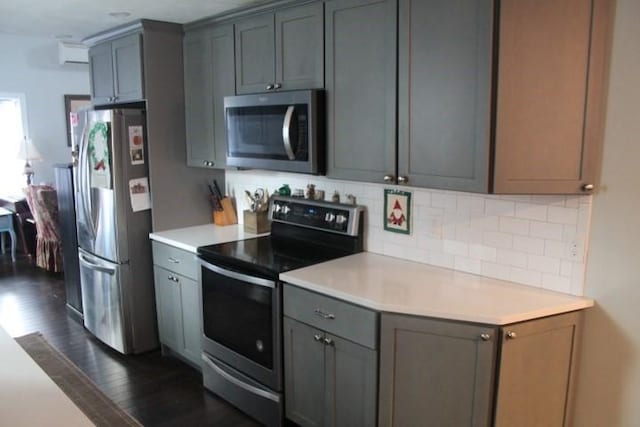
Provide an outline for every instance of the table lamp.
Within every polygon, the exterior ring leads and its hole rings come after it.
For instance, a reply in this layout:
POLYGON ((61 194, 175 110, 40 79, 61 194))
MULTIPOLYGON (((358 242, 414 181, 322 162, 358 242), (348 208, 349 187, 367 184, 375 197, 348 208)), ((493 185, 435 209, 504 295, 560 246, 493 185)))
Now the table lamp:
POLYGON ((18 153, 18 158, 26 161, 25 162, 23 173, 26 177, 27 185, 31 185, 33 180, 34 172, 31 163, 33 161, 38 161, 43 159, 33 143, 31 139, 25 137, 18 153))

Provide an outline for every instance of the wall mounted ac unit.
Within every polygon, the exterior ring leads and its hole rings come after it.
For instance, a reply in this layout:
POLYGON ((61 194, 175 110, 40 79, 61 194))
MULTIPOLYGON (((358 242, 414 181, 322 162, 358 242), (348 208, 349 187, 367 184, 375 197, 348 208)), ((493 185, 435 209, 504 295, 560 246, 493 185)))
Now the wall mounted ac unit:
POLYGON ((88 47, 82 44, 65 42, 59 41, 58 44, 59 62, 61 65, 73 63, 80 64, 88 64, 88 47))

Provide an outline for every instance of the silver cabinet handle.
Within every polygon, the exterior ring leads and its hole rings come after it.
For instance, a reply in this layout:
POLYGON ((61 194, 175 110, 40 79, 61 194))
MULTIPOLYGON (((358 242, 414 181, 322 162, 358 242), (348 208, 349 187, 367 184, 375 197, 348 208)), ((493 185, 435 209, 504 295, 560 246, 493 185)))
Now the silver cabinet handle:
POLYGON ((395 177, 392 175, 385 175, 383 179, 385 183, 390 183, 394 181, 395 177))
POLYGON ((482 333, 481 335, 480 333, 480 338, 484 341, 489 341, 491 339, 491 335, 487 333, 482 333))
POLYGON ((180 262, 180 260, 172 257, 168 257, 168 261, 175 264, 179 264, 180 262))
POLYGON ((178 283, 179 281, 179 280, 176 276, 172 275, 168 275, 168 280, 178 283))
POLYGON ((582 190, 586 192, 590 192, 590 191, 594 190, 594 185, 592 184, 586 184, 582 186, 582 190))
POLYGON ((265 87, 267 88, 265 89, 269 91, 274 89, 274 85, 273 84, 269 84, 265 87))
POLYGON ((291 105, 287 109, 284 120, 282 129, 283 143, 285 151, 289 160, 295 160, 296 157, 293 151, 291 143, 291 127, 294 111, 295 113, 295 106, 291 105))
POLYGON ((324 338, 324 344, 327 345, 332 346, 334 345, 334 341, 330 338, 324 338))
POLYGON ((323 341, 324 337, 320 334, 315 334, 314 336, 314 340, 319 342, 322 341, 323 341))
POLYGON ((335 319, 335 315, 331 313, 328 313, 318 308, 314 310, 314 312, 315 314, 325 319, 326 319, 330 320, 335 319))
POLYGON ((409 181, 408 177, 404 176, 399 176, 398 179, 398 183, 403 184, 405 184, 409 182, 409 181))
POLYGON ((282 84, 281 83, 277 83, 274 85, 274 89, 277 89, 275 90, 282 88, 282 84))
POLYGON ((508 331, 506 334, 506 337, 509 339, 513 339, 517 338, 517 336, 516 332, 512 331, 508 331))

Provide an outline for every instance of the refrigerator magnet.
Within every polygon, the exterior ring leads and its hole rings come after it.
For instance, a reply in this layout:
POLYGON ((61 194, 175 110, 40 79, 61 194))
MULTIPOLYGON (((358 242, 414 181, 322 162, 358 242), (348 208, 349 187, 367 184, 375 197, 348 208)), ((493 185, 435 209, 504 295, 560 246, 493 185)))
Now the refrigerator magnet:
POLYGON ((151 203, 148 178, 144 177, 145 178, 138 178, 129 180, 129 189, 132 209, 134 213, 135 212, 151 209, 151 203))
POLYGON ((144 146, 143 131, 143 127, 139 125, 134 126, 128 126, 129 145, 131 162, 132 165, 139 165, 144 164, 144 146))

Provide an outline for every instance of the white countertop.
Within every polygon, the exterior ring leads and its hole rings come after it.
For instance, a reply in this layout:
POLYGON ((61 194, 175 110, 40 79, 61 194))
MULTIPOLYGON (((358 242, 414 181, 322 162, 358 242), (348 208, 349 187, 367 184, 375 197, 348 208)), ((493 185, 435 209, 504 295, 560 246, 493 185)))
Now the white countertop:
POLYGON ((269 233, 257 235, 245 232, 242 225, 237 225, 220 226, 212 224, 203 225, 150 233, 149 237, 153 240, 170 245, 189 252, 197 253, 197 247, 207 245, 247 239, 265 235, 269 233))
POLYGON ((496 325, 503 325, 590 307, 594 304, 593 300, 447 269, 371 253, 364 252, 281 274, 280 280, 311 290, 381 311, 474 322, 496 325))
POLYGON ((86 416, 12 338, 0 326, 0 351, 2 363, 0 363, 0 424, 14 426, 58 426, 62 427, 89 426, 95 425, 86 416))

